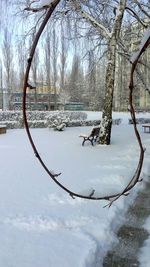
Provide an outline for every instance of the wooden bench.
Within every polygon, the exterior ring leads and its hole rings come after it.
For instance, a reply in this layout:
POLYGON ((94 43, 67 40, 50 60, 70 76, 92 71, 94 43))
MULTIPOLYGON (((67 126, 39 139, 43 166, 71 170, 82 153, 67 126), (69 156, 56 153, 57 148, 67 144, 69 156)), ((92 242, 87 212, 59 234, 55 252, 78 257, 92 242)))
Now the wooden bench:
POLYGON ((2 134, 6 133, 6 126, 1 126, 0 124, 0 134, 2 134))
POLYGON ((99 135, 100 127, 97 127, 93 128, 89 136, 82 134, 84 135, 80 134, 82 135, 78 136, 83 138, 82 146, 84 146, 84 144, 86 141, 90 141, 92 146, 94 145, 94 142, 96 142, 99 135))
POLYGON ((145 133, 150 133, 150 124, 146 124, 142 125, 144 132, 145 133))

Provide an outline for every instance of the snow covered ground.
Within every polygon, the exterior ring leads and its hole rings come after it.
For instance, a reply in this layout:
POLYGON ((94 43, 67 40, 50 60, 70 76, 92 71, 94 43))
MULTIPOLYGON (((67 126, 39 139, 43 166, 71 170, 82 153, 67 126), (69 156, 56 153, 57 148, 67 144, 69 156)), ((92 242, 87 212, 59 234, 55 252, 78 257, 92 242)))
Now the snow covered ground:
MULTIPOLYGON (((91 201, 79 199, 73 199, 54 184, 54 183, 43 170, 34 154, 27 138, 25 130, 20 129, 18 130, 8 130, 6 134, 0 136, 0 149, 1 153, 0 168, 0 235, 1 239, 0 246, 0 266, 7 267, 101 267, 103 258, 106 252, 116 239, 115 235, 118 225, 122 222, 124 214, 130 202, 133 201, 137 191, 143 186, 142 183, 136 186, 129 196, 120 198, 111 208, 102 208, 109 202, 103 201, 91 201)), ((94 147, 87 143, 82 148, 81 144, 82 140, 78 136, 82 133, 89 133, 93 127, 84 127, 68 128, 63 132, 57 132, 47 129, 32 129, 31 131, 35 142, 44 161, 50 169, 56 172, 62 172, 58 179, 62 181, 64 185, 77 192, 86 193, 95 188, 96 194, 103 195, 120 191, 124 188, 133 174, 138 160, 139 149, 133 131, 133 126, 126 123, 129 116, 120 113, 113 115, 123 119, 123 123, 118 126, 113 126, 112 135, 112 141, 110 146, 102 146, 98 145, 94 147)), ((144 166, 142 171, 142 175, 146 180, 149 170, 150 140, 150 134, 143 134, 141 125, 138 126, 146 149, 144 166)), ((88 113, 88 118, 99 118, 99 113, 88 113)))
MULTIPOLYGON (((131 119, 131 116, 129 112, 123 113, 125 112, 113 112, 112 115, 113 119, 116 119, 121 118, 122 120, 122 124, 128 124, 129 119, 131 119)), ((89 116, 86 118, 90 120, 95 119, 100 119, 102 115, 102 112, 91 112, 93 111, 89 112, 88 110, 87 115, 89 116)), ((137 112, 136 114, 136 118, 150 118, 150 113, 146 112, 142 113, 143 112, 137 112)))
MULTIPOLYGON (((150 256, 149 252, 150 248, 150 236, 149 237, 145 242, 143 247, 140 252, 141 252, 139 256, 139 260, 141 264, 141 267, 149 267, 150 265, 150 256)), ((149 233, 149 236, 150 234, 150 217, 147 218, 149 219, 147 219, 145 224, 144 227, 149 233)))

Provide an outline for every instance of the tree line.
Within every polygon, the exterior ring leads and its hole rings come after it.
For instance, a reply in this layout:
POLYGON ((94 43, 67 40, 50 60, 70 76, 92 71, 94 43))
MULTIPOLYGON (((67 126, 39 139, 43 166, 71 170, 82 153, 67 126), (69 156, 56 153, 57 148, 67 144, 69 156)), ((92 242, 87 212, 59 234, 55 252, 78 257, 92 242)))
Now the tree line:
MULTIPOLYGON (((40 41, 33 58, 30 76, 31 83, 35 84, 39 83, 48 85, 50 91, 52 87, 56 96, 57 88, 60 88, 60 97, 62 101, 84 101, 90 109, 98 109, 103 111, 100 136, 100 143, 109 144, 111 136, 112 116, 112 112, 114 97, 115 84, 122 86, 126 71, 122 71, 121 82, 116 75, 116 69, 117 55, 126 60, 130 61, 130 56, 132 49, 128 44, 128 40, 131 39, 130 46, 135 37, 139 32, 134 31, 132 25, 137 22, 140 26, 140 35, 148 28, 150 20, 149 9, 149 2, 144 0, 129 0, 111 1, 105 0, 99 1, 95 0, 91 1, 85 1, 79 0, 73 1, 61 0, 58 5, 55 12, 47 26, 43 34, 42 41, 40 41), (126 35, 124 33, 126 28, 130 29, 127 33, 128 37, 127 41, 125 42, 126 35)), ((2 18, 1 21, 1 28, 3 28, 4 36, 1 45, 2 49, 1 58, 1 84, 4 82, 9 91, 22 88, 24 70, 26 63, 26 56, 30 48, 31 44, 34 39, 39 25, 52 1, 48 1, 42 5, 43 1, 15 1, 19 8, 24 7, 22 15, 22 21, 29 21, 23 28, 22 34, 24 38, 21 38, 20 42, 15 38, 15 44, 6 22, 4 27, 2 18)), ((143 76, 142 66, 137 70, 137 80, 138 82, 138 78, 149 92, 149 89, 143 76)), ((9 10, 12 5, 10 1, 5 1, 5 10, 9 10)), ((147 64, 141 62, 141 63, 147 70, 147 64)), ((8 22, 11 16, 6 13, 8 22)), ((4 4, 4 0, 0 2, 4 4)), ((127 68, 130 69, 130 64, 127 68)), ((137 88, 139 83, 137 82, 137 88)))

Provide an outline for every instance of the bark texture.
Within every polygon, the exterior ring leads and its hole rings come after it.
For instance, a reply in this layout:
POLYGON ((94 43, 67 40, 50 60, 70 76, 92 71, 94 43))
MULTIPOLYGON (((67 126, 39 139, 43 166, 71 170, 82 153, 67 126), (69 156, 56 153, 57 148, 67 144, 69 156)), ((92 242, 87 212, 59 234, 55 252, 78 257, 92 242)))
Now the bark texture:
POLYGON ((127 0, 120 0, 117 11, 113 29, 108 43, 108 63, 106 72, 105 91, 105 95, 103 109, 102 119, 100 127, 101 128, 100 133, 99 140, 99 144, 104 144, 109 145, 110 143, 111 138, 112 118, 112 112, 113 98, 115 79, 115 66, 116 52, 117 44, 119 36, 121 29, 122 22, 125 9, 127 0))

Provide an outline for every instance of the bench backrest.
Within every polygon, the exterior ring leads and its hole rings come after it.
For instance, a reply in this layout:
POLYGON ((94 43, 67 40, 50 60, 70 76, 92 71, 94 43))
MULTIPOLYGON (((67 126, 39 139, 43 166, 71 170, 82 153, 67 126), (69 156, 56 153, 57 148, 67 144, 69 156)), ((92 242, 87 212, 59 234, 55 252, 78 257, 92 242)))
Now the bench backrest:
POLYGON ((90 135, 91 137, 98 136, 99 135, 100 127, 95 127, 94 129, 93 127, 91 134, 90 135))

